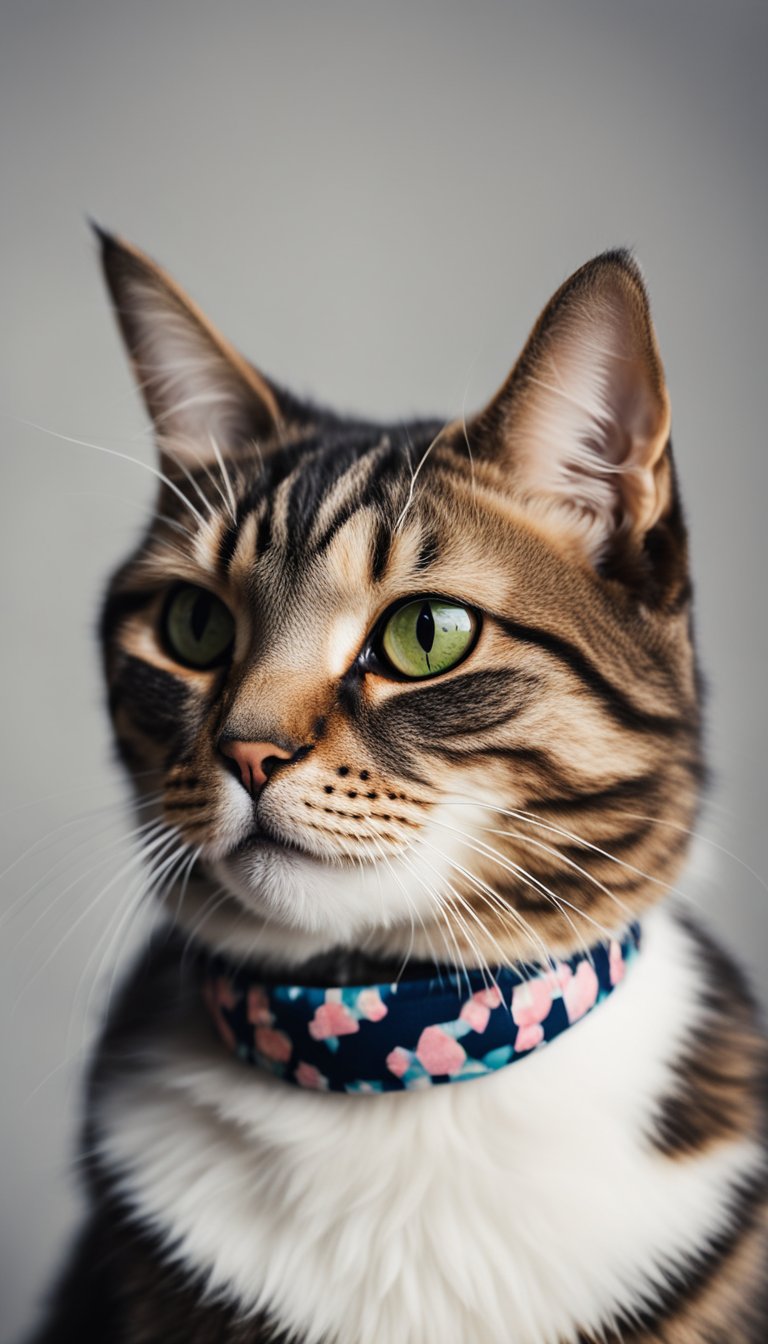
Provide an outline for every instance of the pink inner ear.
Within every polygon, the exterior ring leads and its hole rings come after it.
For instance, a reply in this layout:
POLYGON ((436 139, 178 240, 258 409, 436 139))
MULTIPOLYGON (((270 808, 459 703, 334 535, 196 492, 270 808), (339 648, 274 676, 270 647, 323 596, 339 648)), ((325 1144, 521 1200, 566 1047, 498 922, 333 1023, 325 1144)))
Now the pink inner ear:
POLYGON ((235 350, 180 287, 151 259, 132 246, 99 230, 104 270, 115 310, 145 401, 166 455, 194 468, 202 463, 219 463, 220 454, 254 438, 270 438, 279 426, 280 412, 275 394, 265 379, 235 350))
POLYGON ((655 395, 643 363, 623 353, 621 334, 612 324, 605 327, 593 319, 587 328, 584 323, 558 340, 529 380, 524 408, 514 429, 515 483, 534 502, 558 506, 579 534, 591 558, 596 559, 615 530, 645 531, 658 517, 654 470, 668 438, 669 416, 667 401, 655 395))
POLYGON ((516 370, 491 407, 513 488, 533 517, 563 538, 573 538, 594 562, 615 533, 640 536, 657 521, 667 502, 667 473, 660 469, 669 434, 669 406, 642 282, 633 264, 619 253, 589 264, 566 285, 543 315, 516 370))

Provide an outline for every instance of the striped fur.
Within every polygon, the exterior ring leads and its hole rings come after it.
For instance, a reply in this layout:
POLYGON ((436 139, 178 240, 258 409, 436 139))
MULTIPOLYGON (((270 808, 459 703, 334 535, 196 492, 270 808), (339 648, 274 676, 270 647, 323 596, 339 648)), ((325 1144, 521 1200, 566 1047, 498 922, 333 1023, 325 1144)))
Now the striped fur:
MULTIPOLYGON (((571 952, 646 915, 679 883, 702 784, 700 682, 692 640, 687 543, 669 442, 669 405, 641 279, 626 253, 609 253, 579 271, 550 302, 506 385, 473 422, 375 425, 304 406, 247 365, 154 263, 106 235, 102 240, 108 282, 158 436, 163 476, 155 518, 140 545, 111 581, 102 617, 106 675, 117 746, 157 827, 161 893, 188 943, 284 967, 323 962, 337 973, 416 956, 483 965, 571 952), (480 633, 467 659, 426 682, 402 679, 384 665, 376 631, 396 602, 419 595, 448 596, 480 613, 480 633), (228 605, 236 630, 230 661, 205 672, 180 666, 162 637, 165 596, 178 581, 205 587, 228 605), (273 743, 289 757, 253 802, 228 769, 220 744, 233 740, 273 743), (251 844, 254 822, 266 844, 251 844)), ((586 1315, 473 1336, 479 1344, 576 1344, 716 1341, 754 1344, 765 1335, 766 1196, 760 1154, 765 1121, 765 1050, 751 1001, 737 973, 699 932, 688 929, 679 947, 687 1026, 669 1059, 660 1034, 648 1063, 647 1125, 632 1135, 639 1174, 649 1160, 686 1173, 711 1203, 710 1230, 661 1276, 628 1285, 626 1309, 596 1290, 586 1315), (708 1184, 719 1165, 735 1172, 721 1190, 708 1184)), ((81 1339, 277 1341, 288 1337, 312 1344, 370 1344, 343 1322, 317 1336, 300 1312, 260 1302, 258 1322, 238 1276, 207 1266, 201 1251, 169 1261, 172 1238, 198 1248, 205 1242, 168 1203, 167 1227, 136 1172, 135 1198, 121 1162, 132 1137, 108 1101, 125 1090, 108 1035, 91 1105, 94 1215, 45 1342, 63 1341, 69 1319, 81 1339), (111 1285, 89 1318, 79 1300, 96 1248, 106 1249, 111 1285), (208 1271, 229 1293, 220 1301, 205 1293, 208 1271)), ((403 1314, 375 1340, 430 1343, 403 1314)), ((123 1012, 141 1018, 152 976, 131 985, 123 1012)), ((571 1271, 565 1263, 546 1266, 554 1305, 571 1271)), ((604 1068, 614 1069, 608 1032, 604 1068)))

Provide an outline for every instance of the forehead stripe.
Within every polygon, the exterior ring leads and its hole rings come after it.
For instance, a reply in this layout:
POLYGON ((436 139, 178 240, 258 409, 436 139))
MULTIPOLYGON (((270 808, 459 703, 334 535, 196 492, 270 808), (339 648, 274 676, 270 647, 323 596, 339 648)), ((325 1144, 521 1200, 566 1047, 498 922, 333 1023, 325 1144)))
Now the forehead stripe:
MULTIPOLYGON (((403 435, 390 427, 353 424, 337 427, 336 437, 310 438, 279 451, 260 462, 259 480, 240 483, 235 520, 224 525, 217 545, 217 567, 225 577, 238 548, 243 526, 256 507, 265 510, 254 555, 261 555, 270 549, 277 536, 297 557, 321 555, 344 524, 361 508, 383 506, 372 549, 372 578, 379 581, 387 566, 392 538, 392 523, 407 493, 410 478, 403 435), (280 518, 275 517, 275 505, 279 505, 280 518)), ((420 559, 423 566, 433 562, 437 539, 426 538, 420 559)), ((433 437, 435 425, 426 422, 415 427, 417 448, 423 438, 433 437)))
MULTIPOLYGON (((337 533, 355 513, 374 502, 384 480, 397 460, 397 456, 388 439, 376 446, 362 459, 353 464, 334 485, 340 496, 338 506, 330 518, 326 518, 319 535, 314 531, 311 538, 314 546, 313 554, 320 555, 325 551, 337 533), (348 480, 349 491, 345 493, 343 489, 346 476, 348 480)), ((328 490, 325 496, 325 502, 329 499, 332 491, 328 490)))

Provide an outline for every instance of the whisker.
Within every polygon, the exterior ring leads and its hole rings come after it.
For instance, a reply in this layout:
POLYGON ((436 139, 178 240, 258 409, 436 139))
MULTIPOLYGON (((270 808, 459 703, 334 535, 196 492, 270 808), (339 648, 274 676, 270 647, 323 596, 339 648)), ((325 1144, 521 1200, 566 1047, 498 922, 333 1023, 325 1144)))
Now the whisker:
MULTIPOLYGON (((231 479, 217 441, 211 431, 209 436, 224 484, 227 492, 229 512, 233 524, 237 523, 236 504, 235 497, 231 479)), ((227 503, 222 493, 222 499, 225 504, 227 503)))
POLYGON ((600 855, 610 861, 672 894, 688 899, 687 895, 680 888, 650 874, 569 830, 551 823, 544 822, 532 814, 501 807, 479 798, 444 800, 457 805, 478 804, 504 815, 510 816, 524 823, 562 836, 600 855))
POLYGON ((59 943, 48 955, 41 966, 33 974, 14 1002, 12 1011, 15 1012, 21 999, 36 982, 94 908, 115 885, 132 867, 146 859, 148 855, 175 837, 165 834, 154 838, 127 862, 69 926, 59 943))
POLYGON ((620 815, 633 819, 648 822, 654 825, 667 827, 688 835, 693 839, 704 842, 731 859, 755 879, 764 890, 768 892, 768 882, 742 858, 718 842, 701 832, 669 820, 617 809, 620 815))
MULTIPOLYGON (((78 825, 91 824, 100 817, 108 813, 117 814, 118 820, 125 815, 126 801, 120 800, 114 803, 102 805, 67 819, 38 838, 0 872, 0 882, 21 863, 27 858, 47 847, 60 832, 78 825)), ((151 795, 141 803, 132 804, 136 809, 156 803, 162 795, 151 795)), ((35 806, 39 800, 34 800, 32 803, 18 805, 22 807, 35 806)), ((52 798, 62 796, 57 793, 52 798)), ((12 813, 18 809, 11 809, 12 813)))
POLYGON ((168 478, 162 471, 150 464, 135 458, 128 454, 54 431, 34 422, 19 418, 19 423, 60 440, 78 446, 86 447, 91 449, 126 461, 138 466, 151 474, 168 487, 193 515, 202 528, 207 522, 197 509, 175 483, 168 478))
MULTIPOLYGON (((401 966, 396 977, 396 983, 400 982, 412 953, 415 939, 414 907, 404 884, 402 888, 408 906, 410 923, 410 941, 401 966)), ((368 834, 384 862, 391 868, 388 856, 372 830, 368 834)), ((383 910, 384 902, 383 886, 378 865, 375 870, 379 879, 379 907, 383 910)))
POLYGON ((192 850, 189 860, 180 883, 180 887, 175 910, 172 922, 174 927, 178 924, 183 903, 194 866, 201 854, 203 849, 203 845, 199 845, 192 850))
MULTIPOLYGON (((103 778, 97 778, 86 784, 82 783, 68 784, 65 788, 22 802, 0 812, 0 819, 4 819, 18 812, 69 796, 97 789, 101 790, 105 789, 105 782, 103 778)), ((120 799, 110 804, 104 804, 81 815, 89 818, 96 813, 110 809, 126 808, 126 800, 120 799)), ((132 780, 140 779, 159 772, 153 767, 146 770, 133 773, 132 780)))
POLYGON ((495 849, 482 841, 478 841, 468 833, 456 828, 456 834, 462 835, 471 849, 490 858, 506 870, 523 879, 526 885, 531 886, 555 903, 573 930, 574 934, 583 946, 586 953, 590 956, 590 950, 576 926, 574 922, 566 912, 566 908, 574 912, 601 932, 605 938, 610 939, 611 935, 602 925, 586 912, 556 894, 541 880, 518 864, 502 855, 495 849))
MULTIPOLYGON (((102 866, 114 849, 122 843, 142 834, 146 837, 152 829, 159 827, 162 823, 154 819, 126 834, 122 832, 102 846, 96 849, 97 853, 107 858, 100 858, 96 863, 77 873, 72 882, 59 891, 21 937, 18 946, 21 946, 26 939, 39 925, 42 919, 52 911, 72 888, 102 866)), ((0 927, 15 917, 21 907, 38 894, 53 877, 58 875, 57 869, 71 861, 74 854, 84 847, 92 845, 92 836, 86 835, 75 843, 65 856, 55 861, 41 877, 15 899, 0 919, 0 927)))
POLYGON ((608 887, 574 860, 557 849, 520 832, 504 830, 493 828, 482 828, 490 834, 510 837, 548 853, 576 871, 611 899, 629 920, 634 917, 634 913, 627 904, 623 901, 608 887))
MULTIPOLYGON (((411 905, 410 896, 406 886, 397 872, 389 857, 379 844, 375 841, 393 877, 400 887, 406 900, 407 904, 411 905)), ((426 927, 420 914, 417 908, 416 912, 423 929, 426 941, 437 967, 439 965, 439 961, 434 952, 426 927)), ((433 895, 424 884, 421 876, 417 871, 413 874, 423 886, 432 901, 433 895)), ((440 923, 438 923, 438 928, 443 938, 443 942, 450 954, 450 950, 447 943, 444 932, 440 923)), ((456 955, 460 960, 458 945, 454 939, 453 939, 456 955)), ((454 961, 457 978, 459 973, 458 961, 454 961)), ((406 855, 399 855, 401 861, 405 860, 406 855)), ((452 930, 448 929, 452 937, 453 937, 452 930)))
POLYGON ((430 453, 439 441, 448 425, 447 421, 440 429, 426 448, 415 470, 411 467, 411 480, 408 495, 404 506, 394 526, 394 533, 399 532, 413 501, 415 488, 418 477, 430 453))
MULTIPOLYGON (((426 943, 435 966, 438 971, 440 964, 433 947, 432 942, 420 911, 412 902, 406 886, 403 884, 403 891, 410 908, 414 909, 424 934, 426 943)), ((406 855, 401 855, 400 859, 409 867, 417 881, 421 884, 427 895, 438 910, 438 915, 442 914, 439 897, 425 882, 422 876, 409 862, 406 855)), ((449 925, 445 926, 451 934, 455 953, 454 966, 457 979, 459 975, 459 962, 461 960, 458 944, 449 925)), ((451 950, 445 935, 442 922, 438 921, 438 928, 450 957, 451 950)), ((408 958, 406 957, 398 977, 398 982, 405 970, 408 958)), ((387 864, 392 870, 393 866, 386 854, 387 864)), ((413 931, 413 918, 411 914, 411 926, 413 931)))
MULTIPOLYGON (((195 942, 200 931, 216 911, 223 905, 233 900, 232 895, 224 886, 216 887, 204 901, 202 913, 189 929, 180 961, 180 970, 183 971, 191 948, 195 942)), ((240 915, 240 919, 244 918, 247 912, 243 909, 240 915)))
MULTIPOLYGON (((122 920, 107 948, 103 960, 108 960, 111 954, 112 945, 119 936, 129 928, 141 906, 156 900, 156 908, 162 908, 162 901, 168 887, 168 878, 161 891, 158 884, 165 871, 170 870, 170 881, 174 881, 174 870, 178 864, 180 870, 185 864, 189 849, 188 843, 182 841, 176 850, 172 852, 169 858, 164 859, 158 870, 150 871, 148 884, 140 893, 138 900, 128 914, 128 922, 122 920)), ((109 1019, 112 998, 119 961, 115 959, 106 998, 104 1013, 104 1020, 109 1019)))
POLYGON ((214 508, 202 489, 199 483, 186 464, 180 454, 172 449, 168 444, 164 442, 162 451, 183 474, 196 493, 207 513, 207 522, 216 514, 214 508))
MULTIPOLYGON (((406 856, 401 856, 411 869, 427 894, 435 903, 438 910, 444 918, 445 927, 449 931, 454 944, 464 977, 467 993, 471 995, 471 985, 468 969, 460 949, 450 922, 446 917, 446 899, 442 892, 436 890, 409 862, 406 856)), ((482 969, 483 965, 489 974, 492 974, 465 921, 459 912, 454 909, 454 916, 463 930, 471 951, 476 958, 482 969)), ((459 895, 451 888, 452 894, 460 901, 459 895)), ((458 979, 459 970, 457 965, 456 970, 458 979)))
MULTIPOLYGON (((543 941, 527 920, 482 879, 459 863, 455 858, 449 858, 448 863, 474 886, 480 896, 484 898, 489 907, 506 918, 508 915, 523 932, 540 949, 543 965, 551 961, 551 956, 543 941)), ((519 970, 524 971, 524 964, 518 959, 514 959, 519 970)))
MULTIPOLYGON (((494 935, 480 921, 475 910, 455 888, 452 883, 447 883, 448 887, 452 897, 459 901, 481 928, 485 937, 489 940, 499 955, 499 966, 505 966, 509 964, 509 958, 507 952, 502 949, 494 935)), ((472 878, 454 859, 448 858, 449 864, 457 870, 462 871, 465 876, 472 878)), ((438 848, 427 841, 423 840, 427 847, 433 850, 445 860, 446 856, 438 848)), ((513 916, 517 913, 505 907, 502 914, 513 916)), ((507 926, 505 917, 501 920, 507 926)), ((490 974, 490 969, 486 960, 486 965, 490 974)), ((491 906, 486 895, 485 900, 491 906)), ((494 985, 496 980, 492 975, 494 985)))
MULTIPOLYGON (((82 1015, 87 1026, 95 1016, 92 1005, 93 999, 100 982, 104 967, 108 963, 114 943, 125 927, 129 926, 133 918, 144 905, 146 893, 143 874, 139 874, 129 885, 120 905, 116 908, 93 948, 79 977, 70 1014, 66 1038, 68 1045, 73 1032, 77 1005, 85 984, 90 980, 90 985, 82 1015), (94 959, 98 959, 98 968, 92 976, 91 969, 94 959)), ((106 1020, 107 1014, 103 1013, 101 1019, 106 1020)))

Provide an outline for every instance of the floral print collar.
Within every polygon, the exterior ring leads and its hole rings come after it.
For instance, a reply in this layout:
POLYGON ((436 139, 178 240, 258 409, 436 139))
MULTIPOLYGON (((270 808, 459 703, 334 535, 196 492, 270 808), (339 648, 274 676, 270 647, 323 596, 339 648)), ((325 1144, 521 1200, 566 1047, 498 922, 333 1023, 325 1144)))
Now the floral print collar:
POLYGON ((499 968, 491 978, 487 971, 440 969, 431 978, 329 988, 270 982, 234 969, 221 959, 209 963, 204 982, 205 999, 217 1029, 228 1049, 241 1060, 306 1089, 359 1095, 419 1089, 481 1077, 527 1057, 581 1020, 614 991, 640 947, 640 927, 633 924, 624 937, 599 944, 585 952, 543 967, 499 968))

